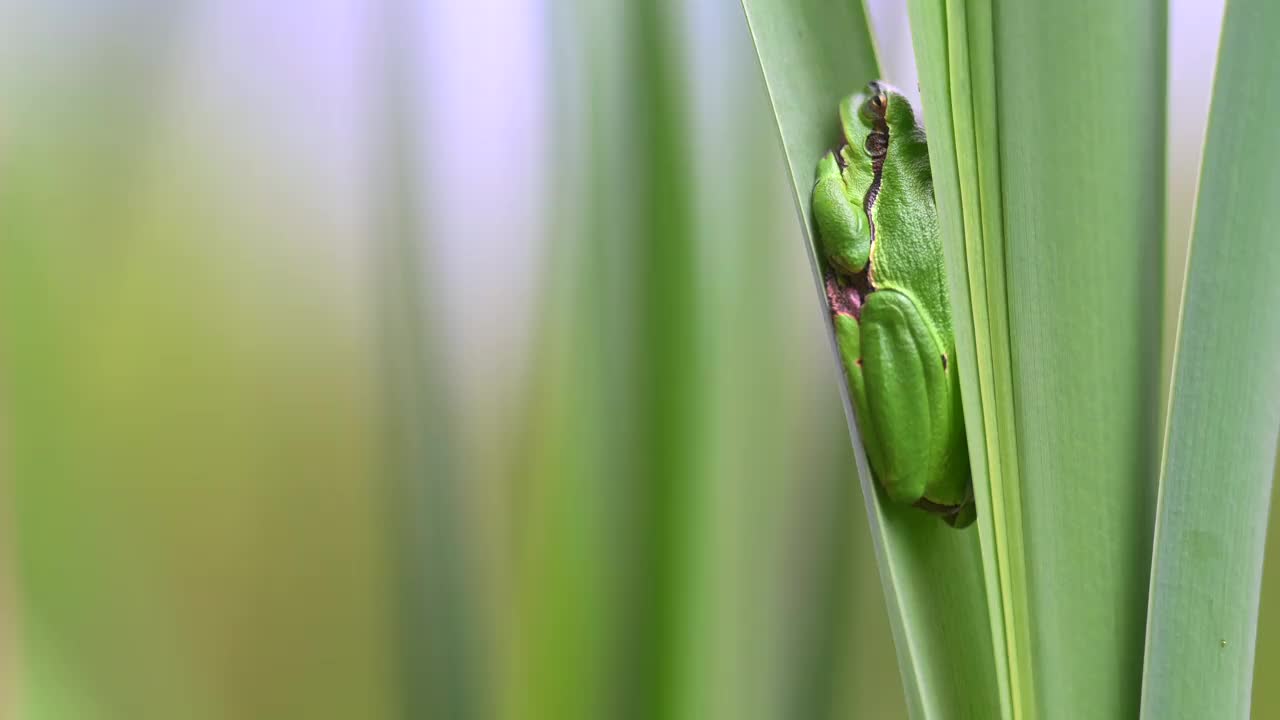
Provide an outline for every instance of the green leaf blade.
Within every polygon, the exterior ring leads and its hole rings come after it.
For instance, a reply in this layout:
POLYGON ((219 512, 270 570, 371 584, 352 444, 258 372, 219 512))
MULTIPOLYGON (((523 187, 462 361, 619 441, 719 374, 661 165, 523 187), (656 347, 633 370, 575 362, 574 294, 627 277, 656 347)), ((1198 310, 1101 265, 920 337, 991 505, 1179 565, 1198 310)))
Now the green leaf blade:
POLYGON ((1012 411, 1000 185, 991 10, 990 3, 952 4, 937 0, 917 0, 909 4, 931 150, 930 156, 948 269, 956 331, 957 359, 965 411, 994 653, 999 670, 1004 717, 1027 717, 1034 702, 1025 587, 1026 583, 1016 455, 1016 433, 1012 411))
POLYGON ((1142 717, 1248 717, 1262 566, 1280 416, 1280 330, 1275 309, 1280 306, 1280 247, 1274 232, 1280 224, 1280 170, 1275 161, 1280 155, 1280 97, 1272 91, 1280 82, 1280 57, 1274 53, 1274 38, 1280 30, 1280 6, 1266 0, 1232 0, 1227 6, 1178 337, 1164 457, 1151 581, 1142 717))
POLYGON ((1138 710, 1145 594, 1152 510, 1160 347, 1161 247, 1163 232, 1166 8, 1161 0, 1126 3, 1092 0, 1077 2, 996 3, 993 16, 1001 180, 1006 244, 1003 255, 1021 510, 1025 541, 1028 615, 1038 714, 1047 717, 1133 717, 1138 710))

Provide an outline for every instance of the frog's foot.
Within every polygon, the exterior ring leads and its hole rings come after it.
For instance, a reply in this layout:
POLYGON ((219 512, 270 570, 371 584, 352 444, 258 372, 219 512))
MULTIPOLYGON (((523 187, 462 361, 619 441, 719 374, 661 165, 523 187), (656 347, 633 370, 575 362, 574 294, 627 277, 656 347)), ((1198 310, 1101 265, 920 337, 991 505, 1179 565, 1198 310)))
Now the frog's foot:
POLYGON ((943 518, 950 526, 956 529, 962 529, 967 527, 973 523, 976 519, 976 508, 971 499, 962 505, 951 515, 943 518))
POLYGON ((945 522, 952 527, 960 529, 972 524, 976 518, 976 511, 971 492, 960 505, 946 505, 933 502, 923 498, 914 503, 913 506, 938 516, 945 522))
POLYGON ((833 315, 844 315, 860 319, 863 302, 863 297, 856 287, 843 285, 835 272, 829 272, 825 279, 825 287, 830 309, 833 315))

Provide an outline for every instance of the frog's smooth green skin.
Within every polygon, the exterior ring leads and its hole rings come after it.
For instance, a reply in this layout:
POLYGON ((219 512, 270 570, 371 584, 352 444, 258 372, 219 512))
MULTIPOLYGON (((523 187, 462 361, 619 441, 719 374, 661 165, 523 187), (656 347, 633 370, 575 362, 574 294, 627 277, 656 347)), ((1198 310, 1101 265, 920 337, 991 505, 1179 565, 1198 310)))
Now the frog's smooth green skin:
POLYGON ((925 136, 909 103, 892 87, 876 81, 863 93, 846 98, 838 107, 845 144, 819 161, 812 203, 836 335, 865 448, 877 479, 891 500, 917 505, 959 528, 971 524, 975 517, 957 373, 954 364, 954 338, 925 136))

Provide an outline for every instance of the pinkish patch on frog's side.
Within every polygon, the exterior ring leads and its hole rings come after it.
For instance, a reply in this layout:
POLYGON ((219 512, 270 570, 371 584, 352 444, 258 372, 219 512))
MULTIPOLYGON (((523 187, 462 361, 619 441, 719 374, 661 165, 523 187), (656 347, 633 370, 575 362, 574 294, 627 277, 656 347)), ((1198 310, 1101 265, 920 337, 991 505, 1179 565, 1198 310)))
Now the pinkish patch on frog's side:
POLYGON ((825 286, 830 308, 833 314, 845 315, 860 319, 862 303, 862 297, 855 287, 841 285, 833 273, 826 278, 825 286))

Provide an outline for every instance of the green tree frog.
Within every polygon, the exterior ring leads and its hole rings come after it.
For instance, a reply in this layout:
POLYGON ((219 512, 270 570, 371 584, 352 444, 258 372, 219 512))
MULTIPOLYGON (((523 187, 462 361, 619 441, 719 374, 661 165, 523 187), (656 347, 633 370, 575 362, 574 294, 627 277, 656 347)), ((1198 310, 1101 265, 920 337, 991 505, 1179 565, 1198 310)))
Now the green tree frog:
POLYGON ((916 505, 958 528, 973 523, 975 515, 955 356, 955 343, 925 135, 908 101, 887 83, 872 82, 864 93, 850 96, 838 105, 843 144, 820 159, 811 201, 827 294, 838 345, 861 434, 874 475, 892 501, 916 505))

